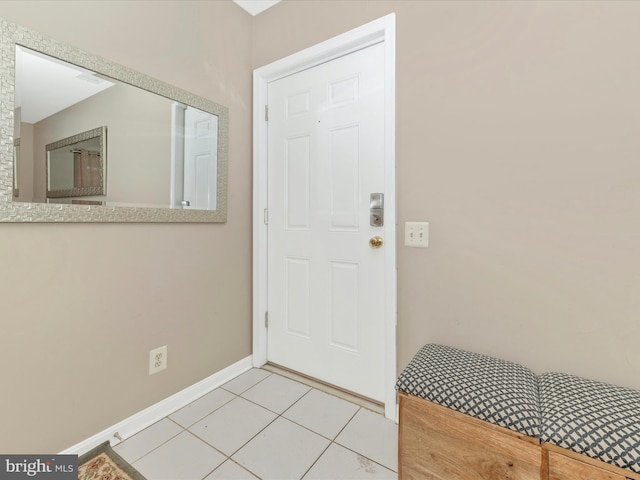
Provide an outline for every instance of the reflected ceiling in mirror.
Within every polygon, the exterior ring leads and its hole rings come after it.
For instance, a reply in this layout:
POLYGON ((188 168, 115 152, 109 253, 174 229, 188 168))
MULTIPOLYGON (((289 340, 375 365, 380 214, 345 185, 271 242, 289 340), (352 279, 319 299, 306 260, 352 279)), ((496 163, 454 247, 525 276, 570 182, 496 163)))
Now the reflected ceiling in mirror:
POLYGON ((7 75, 0 75, 1 90, 0 107, 2 133, 0 142, 0 221, 75 222, 226 222, 227 180, 228 112, 225 107, 117 64, 61 43, 0 19, 0 50, 2 65, 7 75), (104 195, 85 197, 74 202, 72 197, 62 202, 47 197, 46 146, 94 128, 105 125, 109 133, 103 144, 110 160, 106 163, 104 195), (67 69, 65 74, 81 85, 81 89, 21 80, 30 68, 23 68, 28 62, 49 62, 49 70, 67 69), (19 140, 19 157, 17 161, 17 184, 14 189, 14 138, 19 140), (81 92, 96 87, 98 92, 81 92), (23 50, 16 58, 16 50, 23 50))

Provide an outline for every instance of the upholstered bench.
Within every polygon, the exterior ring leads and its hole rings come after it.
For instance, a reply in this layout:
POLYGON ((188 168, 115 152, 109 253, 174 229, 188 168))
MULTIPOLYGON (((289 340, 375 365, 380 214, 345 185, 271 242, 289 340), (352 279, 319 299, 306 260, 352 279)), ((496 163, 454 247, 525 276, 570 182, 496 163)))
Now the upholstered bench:
POLYGON ((399 377, 396 387, 399 392, 399 475, 400 479, 485 480, 511 479, 526 480, 539 480, 541 476, 540 413, 536 374, 521 365, 487 356, 440 345, 431 344, 423 347, 415 356, 399 377))
POLYGON ((560 373, 548 373, 539 377, 541 412, 541 438, 543 442, 543 462, 548 464, 549 480, 580 479, 611 479, 640 478, 640 392, 620 387, 560 373))
POLYGON ((399 402, 399 479, 474 480, 640 480, 640 392, 561 373, 548 373, 538 377, 525 367, 514 363, 445 346, 431 344, 423 347, 402 372, 397 382, 399 402))

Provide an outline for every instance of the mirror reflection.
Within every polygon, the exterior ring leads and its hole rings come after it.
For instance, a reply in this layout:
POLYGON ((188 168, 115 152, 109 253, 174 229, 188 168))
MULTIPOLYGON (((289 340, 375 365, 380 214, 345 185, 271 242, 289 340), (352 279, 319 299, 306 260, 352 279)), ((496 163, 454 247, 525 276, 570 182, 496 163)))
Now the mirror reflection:
POLYGON ((37 203, 84 203, 111 206, 126 206, 179 209, 216 210, 218 202, 219 120, 218 116, 21 46, 16 46, 15 136, 20 147, 15 149, 14 182, 14 201, 37 203), (103 126, 91 131, 86 129, 96 125, 103 126), (101 134, 84 138, 93 132, 101 134))
POLYGON ((101 127, 69 137, 53 143, 46 145, 47 161, 46 170, 47 178, 46 182, 47 186, 46 195, 48 199, 55 198, 87 196, 105 196, 105 175, 106 153, 103 148, 106 138, 106 127, 101 127))

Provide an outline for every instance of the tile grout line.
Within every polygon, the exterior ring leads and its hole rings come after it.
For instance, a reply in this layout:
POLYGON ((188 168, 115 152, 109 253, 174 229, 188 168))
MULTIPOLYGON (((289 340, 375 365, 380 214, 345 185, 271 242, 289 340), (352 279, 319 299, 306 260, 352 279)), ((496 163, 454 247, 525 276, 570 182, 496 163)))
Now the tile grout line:
POLYGON ((309 467, 303 474, 300 478, 299 480, 303 480, 305 477, 309 472, 317 463, 320 459, 327 451, 333 443, 331 440, 328 445, 325 448, 312 463, 309 467))
POLYGON ((225 385, 231 382, 236 379, 233 379, 226 383, 219 387, 224 389, 230 393, 231 393, 237 396, 240 396, 264 381, 268 378, 275 374, 272 372, 268 372, 269 374, 264 377, 256 382, 256 383, 238 393, 236 393, 230 390, 224 388, 224 385, 225 385))
MULTIPOLYGON (((130 461, 125 459, 133 465, 138 462, 144 458, 148 455, 167 443, 172 440, 185 431, 185 428, 175 422, 167 416, 166 416, 157 422, 147 427, 129 438, 125 439, 125 441, 129 440, 139 434, 150 428, 154 425, 156 425, 163 420, 167 420, 178 426, 182 431, 168 438, 163 442, 141 456, 134 461, 130 461)), ((122 441, 119 445, 125 444, 122 441)), ((118 453, 116 449, 116 453, 118 453)))
MULTIPOLYGON (((312 469, 317 463, 320 459, 335 442, 335 440, 342 432, 353 419, 358 412, 359 412, 362 407, 359 406, 354 413, 340 430, 330 441, 326 448, 322 452, 310 466, 305 472, 302 476, 300 480, 303 480, 305 477, 312 469)), ((318 432, 313 432, 316 433, 318 432)))
MULTIPOLYGON (((261 407, 268 411, 271 411, 262 406, 259 405, 246 399, 239 394, 225 389, 221 386, 224 390, 235 396, 233 398, 219 407, 208 413, 189 427, 184 429, 184 431, 188 431, 193 437, 222 454, 225 460, 210 471, 206 473, 202 480, 213 473, 228 461, 231 461, 256 477, 260 480, 262 479, 256 474, 243 465, 236 462, 232 457, 234 455, 261 432, 274 422, 278 417, 275 418, 262 429, 258 431, 255 435, 248 440, 237 449, 232 454, 228 455, 217 448, 206 440, 189 430, 193 426, 208 416, 217 411, 225 405, 239 398, 253 404, 261 407)), ((268 376, 262 379, 252 386, 242 391, 243 393, 249 390, 270 376, 269 374, 268 376)), ((273 413, 277 415, 274 411, 273 413)))
POLYGON ((191 436, 198 440, 203 442, 205 445, 209 446, 222 455, 225 459, 219 464, 210 471, 206 473, 202 480, 203 480, 208 476, 210 475, 229 459, 224 452, 222 452, 199 437, 194 433, 190 431, 187 429, 185 429, 185 432, 189 433, 191 436))
MULTIPOLYGON (((241 392, 243 394, 237 394, 235 398, 240 398, 250 403, 266 410, 276 415, 276 417, 263 428, 254 435, 229 456, 229 459, 243 448, 254 439, 262 432, 271 425, 277 420, 281 417, 285 420, 291 421, 285 417, 281 416, 284 413, 295 404, 302 398, 308 394, 312 390, 311 386, 299 399, 297 399, 294 403, 288 407, 281 413, 276 412, 268 408, 242 396, 245 393, 250 390, 253 386, 241 392)), ((254 385, 255 386, 257 385, 267 378, 272 375, 278 375, 270 372, 270 375, 266 377, 259 382, 254 385)), ((250 471, 249 470, 243 466, 246 470, 250 471)), ((317 434, 317 432, 312 432, 317 434)), ((312 430, 306 429, 310 431, 312 430)))
MULTIPOLYGON (((157 422, 149 426, 124 440, 127 441, 131 439, 165 419, 171 422, 183 430, 182 431, 170 437, 163 442, 135 460, 130 462, 132 465, 138 462, 159 448, 175 438, 186 430, 200 440, 203 440, 188 429, 212 413, 218 410, 234 399, 232 399, 215 408, 215 409, 209 412, 191 424, 187 427, 186 427, 169 417, 178 411, 191 405, 211 392, 208 392, 172 413, 167 415, 157 422)), ((221 386, 217 388, 223 389, 237 398, 239 396, 221 386)), ((215 449, 216 448, 206 442, 205 443, 215 449)), ((265 379, 272 374, 270 373, 265 379)))
MULTIPOLYGON (((235 461, 232 457, 271 425, 281 418, 310 432, 330 442, 317 457, 308 469, 304 473, 300 479, 304 477, 331 445, 334 441, 319 433, 314 431, 307 427, 285 417, 283 415, 312 391, 317 389, 311 386, 301 383, 278 374, 271 372, 270 375, 261 380, 251 387, 246 389, 240 394, 234 394, 235 396, 262 408, 276 415, 272 421, 248 440, 229 456, 227 458, 259 479, 262 478, 245 466, 235 461), (268 408, 242 396, 242 395, 272 375, 276 375, 281 377, 309 387, 302 395, 280 413, 274 411, 268 408)), ((360 406, 349 419, 336 436, 337 437, 360 409, 360 406)), ((208 476, 223 464, 220 464, 212 471, 207 474, 208 476)))
MULTIPOLYGON (((298 382, 296 382, 309 387, 309 389, 289 406, 279 414, 263 406, 243 397, 246 400, 270 411, 278 416, 263 429, 259 432, 235 452, 234 455, 247 444, 256 437, 259 433, 263 431, 271 425, 277 420, 281 418, 294 424, 329 441, 328 445, 314 461, 310 467, 306 470, 299 480, 302 480, 307 473, 326 451, 332 443, 332 441, 324 436, 298 423, 283 416, 284 414, 311 392, 315 388, 298 382)), ((238 463, 238 465, 253 474, 259 479, 261 478, 255 473, 244 466, 238 463)), ((283 378, 288 378, 285 377, 272 372, 272 375, 277 375, 283 378)), ((251 390, 249 388, 245 391, 251 390)), ((294 381, 296 380, 288 379, 294 381)))
MULTIPOLYGON (((181 431, 174 435, 170 437, 163 442, 132 462, 130 463, 133 465, 157 450, 184 432, 188 432, 192 436, 206 445, 212 448, 217 452, 221 453, 227 460, 232 460, 231 456, 227 456, 226 453, 222 452, 214 446, 194 433, 189 430, 191 427, 209 415, 213 413, 221 408, 225 405, 238 398, 242 398, 243 400, 250 401, 240 395, 225 389, 221 386, 217 388, 221 388, 233 395, 234 397, 205 415, 201 418, 194 422, 188 427, 183 426, 174 420, 169 417, 178 411, 172 413, 164 417, 160 421, 165 419, 169 421, 179 427, 181 431)), ((267 376, 260 380, 250 387, 242 391, 243 393, 249 390, 274 374, 270 372, 267 376)), ((212 473, 224 463, 224 461, 211 471, 206 474, 204 478, 212 473)), ((181 408, 184 408, 192 404, 196 401, 205 396, 205 394, 181 408)), ((146 430, 152 426, 150 426, 135 434, 136 435, 146 430)), ((126 439, 126 441, 136 436, 135 435, 126 439)), ((241 447, 232 454, 232 455, 236 453, 241 447)), ((277 415, 276 411, 271 413, 273 413, 277 415)), ((259 433, 265 429, 261 429, 259 433)), ((250 471, 246 467, 245 470, 250 471)), ((251 473, 255 475, 252 471, 251 473)), ((269 425, 272 423, 271 421, 269 425)))
MULTIPOLYGON (((218 406, 191 424, 185 427, 167 416, 165 418, 180 428, 180 432, 174 435, 139 458, 131 464, 136 463, 186 431, 193 437, 222 455, 224 460, 204 476, 202 480, 211 475, 229 460, 238 467, 261 479, 261 477, 245 466, 231 458, 235 455, 280 418, 328 441, 327 445, 306 470, 300 478, 300 480, 304 479, 333 444, 358 456, 366 459, 381 467, 397 474, 396 471, 336 441, 338 438, 349 425, 360 411, 368 408, 329 392, 308 384, 278 373, 265 370, 268 374, 249 387, 237 393, 226 389, 223 385, 218 388, 233 395, 231 399, 218 406), (232 453, 229 456, 189 429, 207 417, 238 398, 257 406, 275 415, 274 419, 253 435, 232 453), (284 416, 291 409, 314 390, 337 398, 357 407, 355 411, 333 437, 328 437, 315 431, 310 428, 284 416), (301 396, 279 413, 243 396, 247 392, 274 375, 299 384, 309 388, 301 396)), ((181 408, 187 407, 205 396, 204 395, 181 408)))
MULTIPOLYGON (((231 399, 227 401, 226 401, 217 407, 207 413, 203 416, 199 418, 188 426, 183 428, 187 430, 194 426, 194 425, 198 423, 208 416, 217 411, 232 401, 236 399, 234 398, 231 399)), ((227 392, 235 397, 237 397, 237 395, 232 392, 225 390, 227 392)), ((183 426, 168 416, 164 418, 168 418, 176 423, 181 426, 183 426)), ((221 388, 223 387, 218 387, 221 388)), ((185 408, 187 407, 182 407, 185 408)))
MULTIPOLYGON (((240 464, 231 457, 237 453, 280 417, 277 413, 270 410, 265 407, 243 397, 239 394, 230 391, 228 391, 236 397, 224 404, 225 405, 239 398, 252 404, 260 407, 276 415, 276 417, 256 433, 249 439, 229 455, 221 451, 207 441, 196 434, 190 431, 191 434, 204 443, 219 452, 227 459, 207 474, 203 479, 210 475, 228 460, 232 461, 245 470, 249 472, 260 480, 260 478, 257 474, 250 470, 245 466, 240 464)), ((270 376, 270 375, 243 391, 242 393, 246 392, 270 376)), ((204 416, 203 418, 218 410, 217 409, 204 416)), ((199 422, 195 422, 193 425, 199 422)))

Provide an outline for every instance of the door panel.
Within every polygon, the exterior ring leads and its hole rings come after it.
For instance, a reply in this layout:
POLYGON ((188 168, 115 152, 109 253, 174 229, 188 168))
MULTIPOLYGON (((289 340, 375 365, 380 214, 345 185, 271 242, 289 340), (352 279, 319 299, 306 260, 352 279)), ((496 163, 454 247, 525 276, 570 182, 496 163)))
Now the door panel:
POLYGON ((356 353, 359 352, 359 330, 358 326, 359 310, 359 297, 358 292, 353 290, 360 284, 359 264, 354 262, 346 262, 330 261, 331 270, 329 298, 330 306, 330 346, 356 353))
POLYGON ((285 298, 287 302, 286 309, 286 333, 292 335, 297 335, 308 339, 310 335, 310 314, 309 303, 311 295, 310 292, 310 263, 309 259, 288 257, 286 260, 287 264, 286 275, 285 298))
POLYGON ((268 297, 269 320, 268 337, 268 357, 270 361, 377 400, 384 401, 385 265, 384 247, 373 249, 368 245, 371 237, 393 234, 394 226, 373 227, 369 225, 369 193, 385 191, 384 162, 384 45, 377 44, 269 84, 269 142, 268 297))
POLYGON ((309 230, 309 202, 310 198, 309 183, 310 168, 309 161, 311 139, 310 135, 306 135, 295 138, 286 139, 285 152, 285 160, 286 196, 284 200, 285 204, 286 224, 288 230, 301 229, 309 230))
POLYGON ((331 216, 331 227, 332 231, 347 230, 358 231, 359 185, 359 153, 360 133, 357 125, 335 128, 329 135, 329 158, 331 170, 330 184, 331 216))

